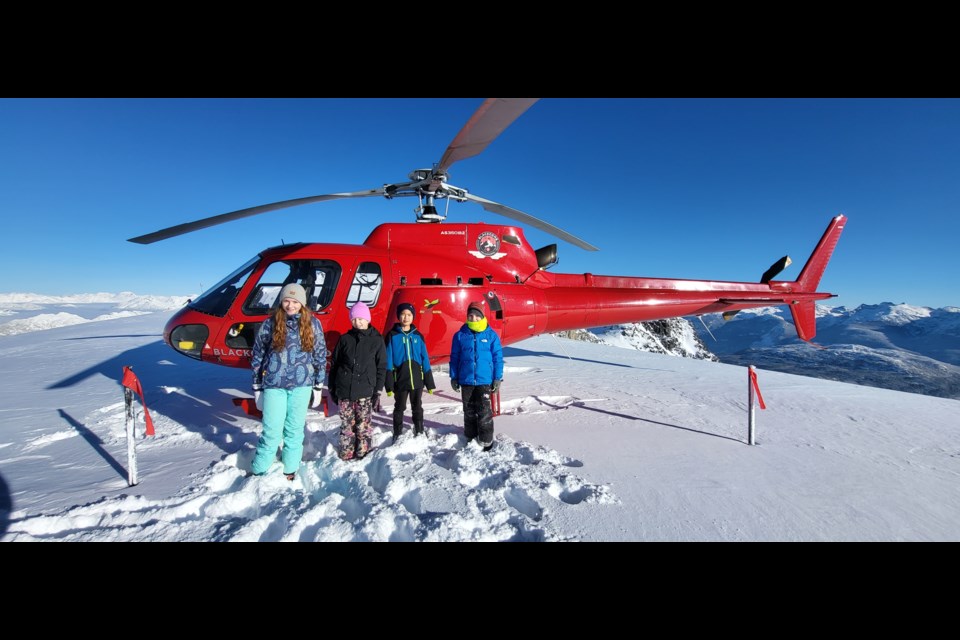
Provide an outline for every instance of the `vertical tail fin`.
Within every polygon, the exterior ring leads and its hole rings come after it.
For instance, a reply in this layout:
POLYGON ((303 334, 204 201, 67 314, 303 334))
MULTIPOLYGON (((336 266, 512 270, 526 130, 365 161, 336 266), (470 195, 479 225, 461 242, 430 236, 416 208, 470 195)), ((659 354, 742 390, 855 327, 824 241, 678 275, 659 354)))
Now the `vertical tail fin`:
MULTIPOLYGON (((796 282, 799 291, 806 293, 815 293, 845 225, 846 217, 841 214, 833 218, 802 270, 796 282)), ((805 341, 811 341, 816 336, 816 307, 814 301, 803 301, 789 306, 798 336, 805 341)))
POLYGON ((833 218, 802 270, 796 282, 799 286, 800 291, 807 292, 815 292, 834 250, 845 225, 846 217, 842 214, 833 218))
POLYGON ((809 341, 816 336, 816 331, 815 302, 809 301, 793 304, 789 306, 797 333, 799 338, 805 341, 809 341))

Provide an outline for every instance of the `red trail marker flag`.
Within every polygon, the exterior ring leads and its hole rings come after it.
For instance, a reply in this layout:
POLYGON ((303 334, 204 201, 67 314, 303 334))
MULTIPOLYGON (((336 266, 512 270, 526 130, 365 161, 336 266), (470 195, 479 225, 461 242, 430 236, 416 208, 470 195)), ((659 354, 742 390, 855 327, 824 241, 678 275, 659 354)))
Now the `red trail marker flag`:
POLYGON ((756 371, 750 367, 749 372, 750 381, 756 393, 760 408, 764 410, 766 408, 759 388, 756 371))
POLYGON ((143 406, 146 426, 146 436, 154 436, 155 434, 151 416, 148 411, 140 381, 129 366, 124 366, 123 371, 122 386, 130 389, 140 396, 141 402, 143 406))

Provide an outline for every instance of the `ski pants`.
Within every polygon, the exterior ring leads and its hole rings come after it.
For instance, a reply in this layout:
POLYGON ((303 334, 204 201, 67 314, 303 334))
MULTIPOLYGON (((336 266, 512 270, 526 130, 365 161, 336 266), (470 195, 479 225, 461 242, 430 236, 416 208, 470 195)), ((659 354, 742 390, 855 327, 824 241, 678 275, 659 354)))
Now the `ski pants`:
POLYGON ((407 401, 409 396, 412 410, 412 421, 415 434, 422 434, 424 429, 424 423, 422 401, 423 387, 412 389, 399 388, 395 390, 395 403, 393 413, 393 432, 395 436, 399 436, 402 431, 403 425, 403 415, 406 409, 407 401))
POLYGON ((312 386, 290 389, 268 388, 263 391, 263 408, 262 433, 258 442, 252 466, 253 473, 259 475, 266 473, 276 458, 277 448, 282 444, 281 459, 284 473, 294 473, 298 470, 302 457, 306 414, 312 391, 312 386))
POLYGON ((371 448, 372 440, 372 399, 368 397, 353 401, 346 399, 341 399, 339 403, 339 411, 342 421, 339 439, 339 455, 342 460, 348 460, 364 457, 371 448))
POLYGON ((464 434, 468 441, 477 438, 479 443, 484 446, 490 445, 494 439, 494 426, 489 385, 479 385, 475 386, 461 385, 461 393, 464 417, 464 434))

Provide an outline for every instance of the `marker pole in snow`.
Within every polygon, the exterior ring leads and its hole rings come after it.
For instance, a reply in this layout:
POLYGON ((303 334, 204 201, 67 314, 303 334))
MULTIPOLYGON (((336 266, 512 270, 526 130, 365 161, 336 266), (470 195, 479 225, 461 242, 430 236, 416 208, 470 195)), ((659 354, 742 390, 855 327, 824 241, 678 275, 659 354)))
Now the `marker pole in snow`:
POLYGON ((765 405, 759 389, 755 365, 750 365, 748 369, 748 445, 755 445, 755 419, 756 401, 759 401, 760 409, 765 409, 765 405))
POLYGON ((748 445, 755 445, 755 403, 753 379, 755 372, 754 366, 750 365, 748 369, 748 445))
POLYGON ((138 477, 135 441, 135 420, 133 404, 133 390, 128 387, 124 387, 125 413, 127 448, 128 472, 128 486, 135 486, 138 482, 138 477))

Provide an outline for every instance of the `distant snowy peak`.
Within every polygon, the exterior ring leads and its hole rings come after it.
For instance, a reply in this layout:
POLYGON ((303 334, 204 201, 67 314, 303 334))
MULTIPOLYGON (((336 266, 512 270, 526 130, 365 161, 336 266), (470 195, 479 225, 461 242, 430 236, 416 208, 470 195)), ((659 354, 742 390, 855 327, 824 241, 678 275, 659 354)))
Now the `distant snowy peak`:
POLYGON ((124 309, 134 309, 142 311, 159 311, 180 309, 192 296, 162 296, 140 295, 131 292, 109 293, 92 293, 55 296, 31 293, 0 293, 0 305, 8 307, 15 306, 19 308, 38 309, 40 305, 99 304, 110 303, 124 309))
POLYGON ((904 325, 922 318, 930 317, 932 309, 925 307, 918 307, 902 303, 898 304, 884 302, 876 305, 860 305, 850 315, 850 320, 861 322, 879 322, 896 326, 904 325))
POLYGON ((188 301, 197 295, 192 296, 137 296, 132 299, 119 303, 118 307, 122 309, 129 309, 141 311, 159 311, 176 310, 182 308, 188 301))
POLYGON ((559 337, 643 351, 704 360, 718 361, 717 357, 706 348, 689 321, 683 318, 671 319, 637 323, 630 323, 555 333, 559 337))
POLYGON ((172 311, 183 307, 190 298, 186 296, 143 296, 128 292, 115 293, 99 293, 62 296, 49 296, 31 293, 0 293, 0 336, 7 336, 83 323, 133 316, 154 312, 172 311))
MULTIPOLYGON (((932 317, 941 317, 948 321, 960 321, 960 307, 946 307, 937 309, 900 303, 883 302, 878 304, 864 304, 852 309, 843 306, 835 307, 816 305, 816 315, 818 319, 830 323, 837 321, 845 323, 879 323, 891 326, 901 326, 932 317)), ((786 306, 778 306, 739 311, 732 321, 755 319, 759 317, 777 317, 792 323, 790 312, 786 306)), ((709 314, 704 316, 711 328, 722 323, 721 314, 709 314)))

